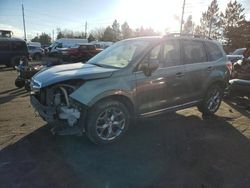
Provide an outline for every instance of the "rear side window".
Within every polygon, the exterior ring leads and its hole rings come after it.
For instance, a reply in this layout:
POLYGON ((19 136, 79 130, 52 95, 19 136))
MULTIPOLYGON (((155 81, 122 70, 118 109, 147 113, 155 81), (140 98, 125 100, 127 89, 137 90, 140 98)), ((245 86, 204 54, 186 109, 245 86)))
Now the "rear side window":
POLYGON ((223 54, 221 50, 217 44, 210 42, 205 42, 205 45, 207 50, 208 56, 210 61, 214 61, 219 59, 224 56, 223 55, 223 54))
POLYGON ((10 49, 9 42, 5 41, 0 41, 0 51, 9 51, 10 49))
POLYGON ((15 42, 10 43, 12 44, 12 50, 15 51, 21 51, 26 49, 26 43, 25 42, 17 41, 15 42))
POLYGON ((205 62, 207 61, 207 57, 204 48, 203 43, 199 41, 193 41, 185 40, 182 42, 183 46, 183 54, 184 62, 185 64, 189 64, 196 63, 205 62))

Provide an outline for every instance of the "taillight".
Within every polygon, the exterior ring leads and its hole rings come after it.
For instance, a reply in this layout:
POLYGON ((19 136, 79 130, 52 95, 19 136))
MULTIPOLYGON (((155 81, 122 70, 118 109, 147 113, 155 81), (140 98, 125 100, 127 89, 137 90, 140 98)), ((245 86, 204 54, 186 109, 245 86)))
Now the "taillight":
POLYGON ((229 61, 226 65, 228 70, 230 74, 231 75, 233 67, 232 63, 229 61))

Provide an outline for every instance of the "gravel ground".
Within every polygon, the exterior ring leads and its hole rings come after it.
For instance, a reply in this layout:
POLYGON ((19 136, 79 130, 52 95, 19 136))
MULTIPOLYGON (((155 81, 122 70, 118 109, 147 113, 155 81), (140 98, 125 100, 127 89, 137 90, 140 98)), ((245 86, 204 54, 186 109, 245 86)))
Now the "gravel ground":
POLYGON ((120 142, 106 146, 96 146, 89 142, 86 136, 79 137, 73 136, 52 136, 45 122, 35 115, 34 111, 29 102, 29 94, 22 89, 18 89, 13 85, 17 74, 11 69, 0 67, 0 187, 6 188, 11 187, 37 187, 54 187, 85 187, 89 188, 93 187, 110 188, 134 187, 138 188, 143 187, 149 188, 153 187, 188 188, 229 188, 233 187, 238 188, 250 187, 250 114, 241 103, 240 107, 236 101, 224 101, 215 116, 208 118, 203 118, 196 108, 192 108, 139 121, 129 130, 127 135, 120 142))

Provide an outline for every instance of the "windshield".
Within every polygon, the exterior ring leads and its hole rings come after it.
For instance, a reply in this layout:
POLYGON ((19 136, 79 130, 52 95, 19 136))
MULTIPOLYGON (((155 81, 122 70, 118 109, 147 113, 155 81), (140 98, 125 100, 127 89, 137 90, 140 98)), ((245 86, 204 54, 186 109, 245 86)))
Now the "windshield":
POLYGON ((106 66, 118 68, 123 68, 125 67, 142 53, 147 47, 149 43, 149 41, 145 41, 135 40, 132 41, 130 40, 126 41, 124 41, 118 42, 112 46, 103 51, 88 61, 88 63, 97 65, 102 66, 106 66))

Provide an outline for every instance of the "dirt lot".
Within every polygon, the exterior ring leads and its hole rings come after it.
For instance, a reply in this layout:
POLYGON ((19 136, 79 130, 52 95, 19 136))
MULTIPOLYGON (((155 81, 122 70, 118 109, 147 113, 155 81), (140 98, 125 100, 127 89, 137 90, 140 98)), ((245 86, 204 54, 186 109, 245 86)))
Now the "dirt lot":
POLYGON ((35 115, 33 110, 29 103, 29 94, 22 89, 15 88, 14 83, 16 72, 10 69, 0 68, 0 187, 6 188, 11 187, 75 187, 100 187, 104 188, 141 187, 200 188, 229 188, 233 187, 238 188, 250 187, 250 112, 232 102, 224 102, 216 115, 209 118, 203 118, 199 112, 194 108, 139 121, 129 130, 128 135, 118 143, 106 146, 96 146, 90 143, 85 136, 80 137, 70 136, 52 136, 45 122, 35 115))

